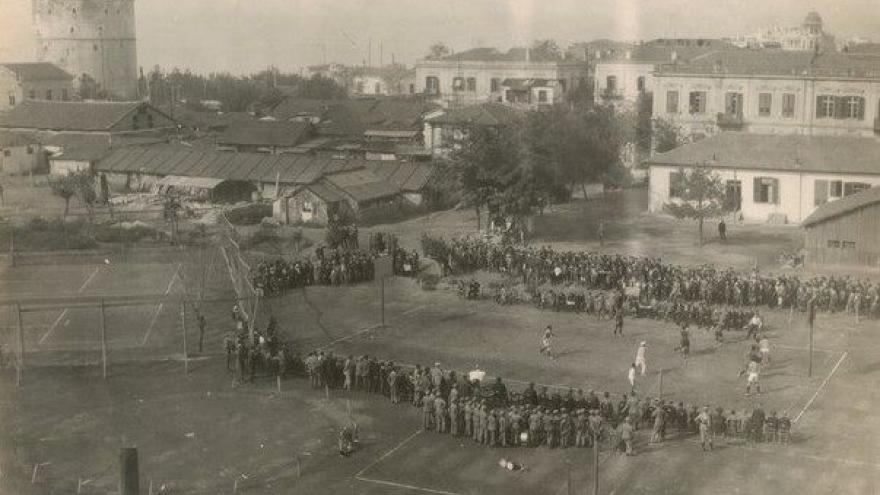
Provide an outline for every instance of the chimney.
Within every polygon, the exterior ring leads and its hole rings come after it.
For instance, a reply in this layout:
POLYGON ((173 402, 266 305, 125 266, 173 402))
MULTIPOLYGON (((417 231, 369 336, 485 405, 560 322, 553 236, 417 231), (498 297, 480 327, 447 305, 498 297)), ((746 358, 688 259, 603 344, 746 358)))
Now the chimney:
POLYGON ((716 60, 714 64, 714 71, 716 74, 721 73, 723 68, 723 64, 721 60, 716 60))

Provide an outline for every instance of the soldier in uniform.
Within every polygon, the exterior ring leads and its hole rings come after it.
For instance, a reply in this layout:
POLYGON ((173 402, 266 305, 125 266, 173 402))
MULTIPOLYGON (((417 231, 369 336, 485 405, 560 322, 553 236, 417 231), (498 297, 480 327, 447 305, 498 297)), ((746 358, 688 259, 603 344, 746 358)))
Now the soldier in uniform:
POLYGON ((439 393, 434 400, 434 409, 436 429, 438 433, 447 433, 446 402, 439 393))
POLYGON ((460 406, 457 399, 458 398, 450 397, 449 404, 449 430, 451 435, 455 437, 459 436, 459 424, 460 406))
POLYGON ((430 390, 427 395, 423 398, 422 413, 423 411, 423 428, 425 431, 429 431, 432 429, 434 409, 434 398, 430 390))
POLYGON ((544 429, 546 436, 546 446, 550 448, 555 448, 557 444, 559 427, 559 410, 555 410, 544 416, 544 429))
POLYGON ((228 372, 232 370, 231 364, 235 353, 235 340, 232 332, 230 331, 225 335, 224 340, 224 348, 226 352, 226 366, 228 372))
POLYGON ((530 446, 536 446, 540 444, 540 439, 542 420, 540 407, 539 407, 531 413, 529 417, 529 440, 530 446))
POLYGON ((502 447, 507 447, 507 443, 508 433, 510 425, 509 415, 509 411, 503 408, 498 410, 497 418, 498 420, 498 438, 499 442, 502 447))
POLYGON ((698 426, 699 430, 702 449, 705 451, 708 443, 708 450, 713 450, 713 441, 711 428, 712 426, 712 419, 709 413, 709 406, 705 406, 696 418, 696 422, 698 426))
POLYGON ((568 448, 571 442, 573 426, 572 419, 567 409, 562 409, 560 423, 560 448, 568 448))
POLYGON ((473 409, 471 400, 466 399, 463 407, 464 417, 464 421, 465 429, 464 434, 466 437, 473 438, 473 409))
POLYGON ((486 419, 487 431, 487 444, 491 447, 496 447, 498 444, 498 432, 499 424, 498 419, 496 415, 497 411, 493 409, 487 411, 486 419))

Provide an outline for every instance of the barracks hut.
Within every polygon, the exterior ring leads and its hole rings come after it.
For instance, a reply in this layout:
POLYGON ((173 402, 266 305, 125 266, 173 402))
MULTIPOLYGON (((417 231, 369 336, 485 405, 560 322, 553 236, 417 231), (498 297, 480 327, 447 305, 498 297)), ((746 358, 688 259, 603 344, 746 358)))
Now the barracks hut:
POLYGON ((821 265, 847 265, 880 268, 880 187, 874 187, 855 194, 821 205, 803 222, 805 239, 804 246, 807 252, 806 263, 812 266, 821 265))

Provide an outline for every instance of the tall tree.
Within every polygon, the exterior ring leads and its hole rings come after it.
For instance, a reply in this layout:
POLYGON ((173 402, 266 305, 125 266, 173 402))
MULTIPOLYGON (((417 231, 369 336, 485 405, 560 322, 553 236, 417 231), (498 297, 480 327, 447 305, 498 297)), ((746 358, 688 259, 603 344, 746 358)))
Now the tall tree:
POLYGON ((539 40, 534 40, 530 48, 531 52, 530 56, 537 60, 556 60, 562 58, 562 51, 555 40, 551 39, 537 39, 539 40))
POLYGON ((659 153, 663 153, 679 147, 683 144, 683 139, 679 127, 675 124, 667 120, 660 118, 653 120, 653 130, 652 134, 654 142, 655 151, 659 153))
POLYGON ((444 57, 449 55, 451 51, 447 45, 441 42, 433 43, 429 48, 428 53, 425 58, 429 60, 438 60, 444 57))
POLYGON ((670 185, 670 189, 676 192, 677 199, 667 202, 664 206, 664 210, 679 220, 696 220, 698 224, 699 244, 704 245, 704 223, 706 219, 717 218, 732 208, 726 200, 724 187, 720 176, 703 167, 697 167, 689 170, 681 169, 669 179, 675 181, 670 185))
POLYGON ((494 128, 478 126, 466 130, 466 135, 461 147, 454 152, 450 158, 453 167, 459 179, 464 204, 474 208, 477 222, 477 229, 481 229, 481 216, 483 211, 490 209, 497 209, 498 197, 507 187, 520 162, 519 138, 515 130, 508 128, 494 128))

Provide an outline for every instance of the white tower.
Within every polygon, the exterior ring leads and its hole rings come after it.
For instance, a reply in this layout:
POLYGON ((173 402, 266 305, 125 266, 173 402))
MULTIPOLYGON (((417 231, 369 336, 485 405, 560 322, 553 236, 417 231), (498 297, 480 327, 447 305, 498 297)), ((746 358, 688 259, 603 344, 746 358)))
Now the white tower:
POLYGON ((36 31, 38 60, 56 64, 76 77, 76 89, 78 90, 84 79, 93 78, 98 93, 113 99, 124 100, 134 100, 138 98, 135 0, 32 0, 32 9, 36 31))

